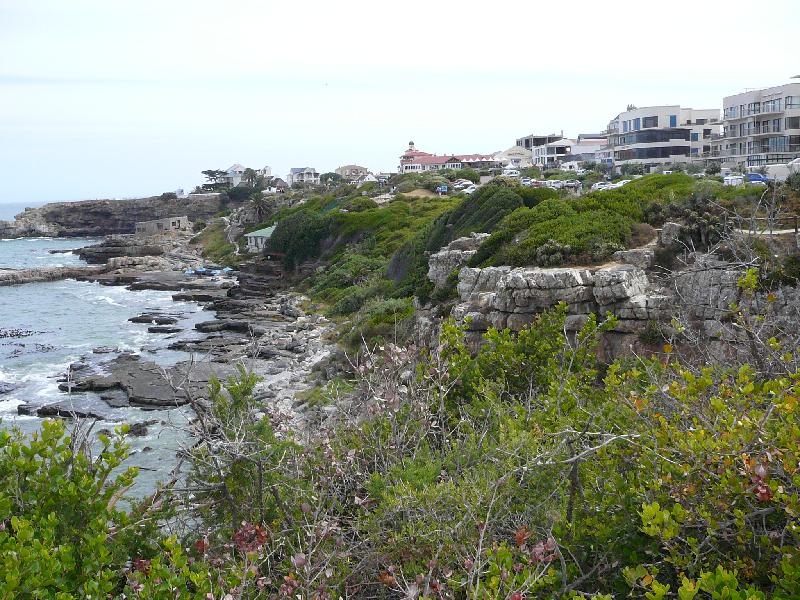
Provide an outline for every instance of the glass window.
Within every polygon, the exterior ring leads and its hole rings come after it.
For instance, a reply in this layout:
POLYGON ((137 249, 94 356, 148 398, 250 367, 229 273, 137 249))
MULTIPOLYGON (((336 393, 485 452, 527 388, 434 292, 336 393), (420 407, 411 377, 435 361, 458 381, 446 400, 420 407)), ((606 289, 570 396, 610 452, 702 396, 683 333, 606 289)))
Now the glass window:
POLYGON ((786 117, 785 122, 785 129, 800 129, 800 117, 786 117))
POLYGON ((643 118, 643 128, 649 128, 658 127, 658 116, 649 116, 643 118))
POLYGON ((638 130, 641 129, 641 120, 640 118, 636 118, 632 121, 634 121, 633 128, 634 130, 638 130))
POLYGON ((691 133, 691 141, 699 141, 699 134, 695 132, 691 133))
POLYGON ((677 127, 677 115, 670 115, 670 127, 677 127))
POLYGON ((774 119, 773 122, 772 126, 772 130, 773 132, 777 132, 781 131, 781 119, 774 119))

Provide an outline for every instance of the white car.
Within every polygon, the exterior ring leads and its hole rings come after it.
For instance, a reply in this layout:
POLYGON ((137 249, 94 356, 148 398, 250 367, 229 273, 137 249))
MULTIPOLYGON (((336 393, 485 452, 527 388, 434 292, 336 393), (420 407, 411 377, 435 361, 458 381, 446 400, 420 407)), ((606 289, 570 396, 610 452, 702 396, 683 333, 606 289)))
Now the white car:
POLYGON ((611 184, 609 182, 601 181, 602 182, 597 182, 591 186, 591 191, 600 191, 608 189, 610 189, 611 184))
POLYGON ((463 193, 470 194, 474 193, 478 188, 478 186, 474 184, 473 184, 461 190, 463 193))
POLYGON ((502 176, 507 177, 518 177, 520 176, 520 172, 518 170, 514 169, 508 169, 503 171, 502 176))

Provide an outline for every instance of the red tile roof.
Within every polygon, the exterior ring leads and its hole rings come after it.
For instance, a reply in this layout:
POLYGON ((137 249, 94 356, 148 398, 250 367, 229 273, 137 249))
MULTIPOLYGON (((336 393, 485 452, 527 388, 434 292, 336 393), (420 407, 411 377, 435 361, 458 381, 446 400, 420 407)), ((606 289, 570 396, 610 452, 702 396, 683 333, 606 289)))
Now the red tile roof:
POLYGON ((458 158, 454 156, 436 156, 428 155, 419 157, 412 161, 413 162, 419 164, 444 164, 448 162, 453 161, 459 162, 458 158))

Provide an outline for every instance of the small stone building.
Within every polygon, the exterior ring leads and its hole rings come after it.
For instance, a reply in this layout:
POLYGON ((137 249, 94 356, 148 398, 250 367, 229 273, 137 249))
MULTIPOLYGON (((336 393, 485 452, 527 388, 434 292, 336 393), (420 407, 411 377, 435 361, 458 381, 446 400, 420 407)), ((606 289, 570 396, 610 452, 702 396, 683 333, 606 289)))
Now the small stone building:
POLYGON ((173 217, 141 222, 137 222, 135 226, 135 233, 138 235, 153 235, 173 231, 186 231, 190 229, 191 225, 187 216, 173 217))

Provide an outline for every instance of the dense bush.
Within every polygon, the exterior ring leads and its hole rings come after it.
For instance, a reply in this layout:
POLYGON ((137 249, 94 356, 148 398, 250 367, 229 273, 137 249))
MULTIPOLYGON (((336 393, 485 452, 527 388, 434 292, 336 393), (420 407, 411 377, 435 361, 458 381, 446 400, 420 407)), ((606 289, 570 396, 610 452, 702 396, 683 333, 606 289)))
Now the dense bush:
MULTIPOLYGON (((120 470, 127 451, 119 436, 100 438, 103 450, 92 460, 66 436, 63 423, 45 422, 41 435, 28 440, 14 432, 0 434, 0 595, 11 598, 125 597, 132 598, 265 598, 310 597, 542 598, 757 599, 788 600, 800 596, 800 476, 800 375, 792 369, 780 375, 759 374, 747 364, 692 367, 676 361, 668 344, 655 356, 599 365, 596 350, 601 335, 616 325, 591 318, 575 336, 565 334, 566 306, 543 313, 518 334, 490 329, 480 349, 470 353, 463 330, 445 322, 439 344, 423 352, 389 343, 407 327, 412 308, 407 299, 368 302, 357 314, 362 328, 352 331, 351 343, 363 332, 371 344, 384 343, 384 351, 364 354, 355 380, 327 391, 349 396, 337 403, 340 419, 308 435, 304 447, 276 433, 264 407, 252 397, 257 378, 243 371, 223 387, 214 381, 193 422, 196 442, 186 455, 192 466, 179 486, 127 512, 118 507, 136 472, 120 470)), ((647 343, 658 344, 659 333, 652 331, 647 343)))
POLYGON ((300 210, 279 221, 269 241, 269 248, 274 251, 284 253, 286 266, 294 267, 303 261, 319 256, 321 240, 329 233, 330 222, 328 217, 309 210, 300 210))
POLYGON ((622 248, 631 231, 633 221, 627 217, 607 209, 577 210, 576 203, 561 199, 548 199, 531 208, 519 208, 506 217, 495 232, 485 241, 470 261, 470 265, 504 265, 521 266, 530 265, 553 266, 575 260, 583 260, 594 262, 607 258, 614 250, 622 248))

